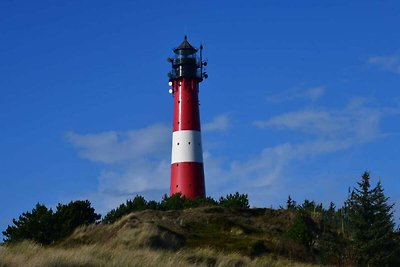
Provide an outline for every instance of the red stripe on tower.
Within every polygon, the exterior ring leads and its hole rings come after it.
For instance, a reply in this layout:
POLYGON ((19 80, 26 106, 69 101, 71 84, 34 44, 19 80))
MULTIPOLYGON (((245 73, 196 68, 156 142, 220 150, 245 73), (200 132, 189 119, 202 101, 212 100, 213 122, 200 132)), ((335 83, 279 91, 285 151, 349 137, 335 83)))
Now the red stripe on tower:
POLYGON ((202 149, 200 120, 198 95, 199 89, 199 83, 208 76, 203 72, 203 68, 206 64, 202 60, 202 45, 200 48, 200 59, 197 58, 197 49, 190 45, 186 36, 184 40, 178 48, 174 49, 175 57, 169 59, 172 65, 172 70, 169 74, 171 88, 170 91, 174 97, 173 135, 172 142, 171 176, 170 185, 170 195, 180 192, 183 196, 191 199, 199 197, 205 198, 205 188, 202 149))

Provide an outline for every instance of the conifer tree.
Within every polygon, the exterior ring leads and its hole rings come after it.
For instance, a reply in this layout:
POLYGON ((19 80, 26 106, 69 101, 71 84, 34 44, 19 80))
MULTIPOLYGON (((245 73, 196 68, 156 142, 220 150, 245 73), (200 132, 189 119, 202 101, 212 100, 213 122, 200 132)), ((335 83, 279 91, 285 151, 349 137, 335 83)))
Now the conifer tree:
POLYGON ((53 211, 49 209, 43 204, 37 203, 35 207, 31 212, 28 211, 21 214, 18 219, 13 219, 13 225, 9 225, 6 230, 2 232, 5 237, 4 240, 7 243, 18 242, 27 239, 43 244, 50 244, 54 239, 54 220, 53 211))
POLYGON ((56 208, 56 212, 54 213, 54 217, 55 225, 54 223, 55 233, 55 239, 61 239, 67 236, 73 232, 78 226, 82 225, 86 225, 94 223, 100 219, 101 215, 95 213, 95 209, 91 205, 89 200, 79 200, 73 201, 67 204, 63 204, 59 203, 56 208))
POLYGON ((372 195, 374 206, 375 218, 374 223, 371 227, 371 234, 374 239, 370 241, 371 248, 375 253, 372 263, 374 266, 378 264, 381 266, 389 265, 399 244, 398 245, 393 235, 395 224, 393 220, 393 210, 394 204, 388 204, 389 197, 386 197, 380 181, 379 181, 376 186, 373 190, 372 195))
POLYGON ((48 209, 45 205, 38 203, 30 212, 28 211, 21 214, 18 219, 13 219, 13 225, 9 225, 6 230, 2 232, 5 237, 4 240, 7 243, 14 243, 26 240, 30 240, 45 245, 51 244, 65 237, 74 231, 80 225, 93 223, 100 218, 100 215, 95 213, 95 211, 88 200, 84 201, 77 200, 79 201, 72 201, 68 204, 58 204, 55 213, 52 209, 48 209))
POLYGON ((395 250, 396 242, 392 236, 394 228, 393 215, 393 204, 388 204, 388 197, 385 196, 380 181, 375 188, 371 189, 370 180, 370 176, 368 172, 364 172, 361 178, 361 181, 357 183, 358 187, 353 189, 346 204, 347 208, 349 225, 349 232, 357 257, 357 264, 360 266, 390 266, 391 259, 395 250))
MULTIPOLYGON (((106 214, 102 221, 104 223, 113 223, 122 217, 132 212, 137 211, 144 210, 148 208, 148 203, 143 196, 137 195, 136 194, 135 198, 126 201, 126 203, 123 203, 116 208, 112 210, 106 214)), ((152 207, 158 208, 158 204, 153 202, 150 203, 152 207)))
POLYGON ((286 207, 288 210, 292 210, 296 209, 296 201, 293 200, 289 194, 288 199, 286 203, 286 207))

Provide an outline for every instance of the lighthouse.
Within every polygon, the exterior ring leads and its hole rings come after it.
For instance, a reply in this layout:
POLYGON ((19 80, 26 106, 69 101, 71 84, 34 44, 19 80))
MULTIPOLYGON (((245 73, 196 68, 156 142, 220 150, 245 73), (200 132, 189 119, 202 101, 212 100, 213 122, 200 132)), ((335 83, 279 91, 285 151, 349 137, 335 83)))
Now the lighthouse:
POLYGON ((171 161, 170 195, 180 193, 184 196, 191 199, 205 197, 205 186, 202 147, 198 92, 199 94, 199 83, 203 81, 203 78, 207 78, 207 74, 203 72, 203 67, 207 64, 202 59, 202 46, 200 46, 200 56, 197 55, 198 50, 190 44, 185 36, 184 40, 178 47, 173 50, 175 57, 167 59, 172 64, 172 69, 168 74, 169 78, 170 92, 173 96, 174 105, 173 114, 172 152, 171 161))

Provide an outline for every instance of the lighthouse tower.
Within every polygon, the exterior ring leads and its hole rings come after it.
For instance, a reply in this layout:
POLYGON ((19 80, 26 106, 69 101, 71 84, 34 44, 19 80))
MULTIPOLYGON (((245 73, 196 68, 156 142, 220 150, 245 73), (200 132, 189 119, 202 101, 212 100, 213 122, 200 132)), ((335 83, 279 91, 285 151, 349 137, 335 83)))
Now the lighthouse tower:
POLYGON ((202 59, 202 46, 200 46, 200 58, 197 58, 197 49, 190 45, 185 35, 184 41, 177 47, 173 51, 175 57, 167 59, 172 63, 172 69, 169 73, 169 83, 171 87, 170 92, 173 96, 174 102, 173 128, 171 170, 170 189, 170 195, 180 192, 183 196, 191 199, 199 197, 205 198, 205 188, 201 134, 198 93, 199 91, 199 83, 205 78, 207 78, 207 74, 203 72, 203 66, 207 65, 202 59))

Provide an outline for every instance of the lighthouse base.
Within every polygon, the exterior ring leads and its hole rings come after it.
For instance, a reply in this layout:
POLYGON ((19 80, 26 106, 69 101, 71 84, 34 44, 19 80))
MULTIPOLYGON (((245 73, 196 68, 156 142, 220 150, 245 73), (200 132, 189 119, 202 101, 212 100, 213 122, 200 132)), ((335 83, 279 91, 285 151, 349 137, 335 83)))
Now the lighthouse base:
POLYGON ((193 162, 182 162, 171 164, 171 173, 170 196, 176 193, 180 193, 187 198, 193 199, 196 198, 205 198, 205 191, 204 172, 203 163, 193 162))

